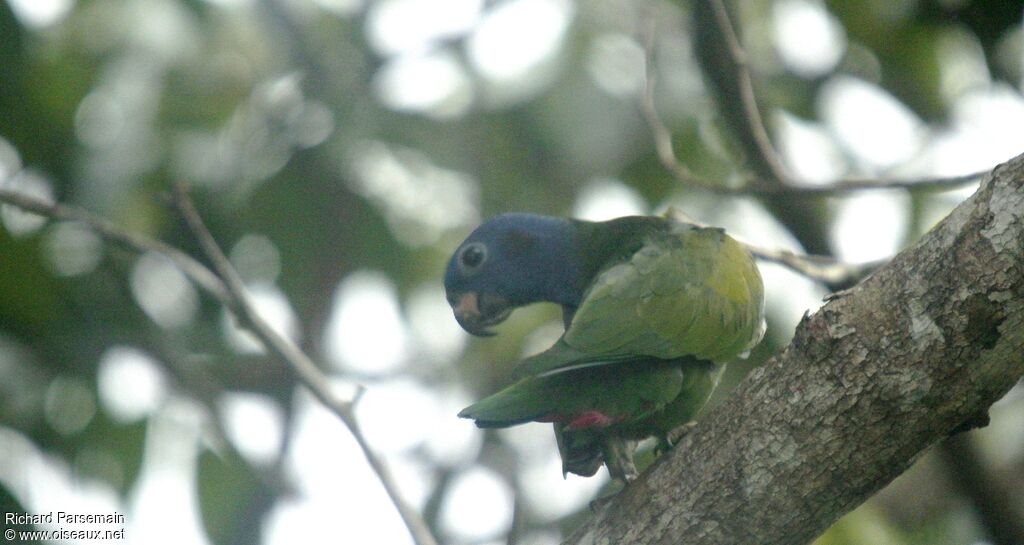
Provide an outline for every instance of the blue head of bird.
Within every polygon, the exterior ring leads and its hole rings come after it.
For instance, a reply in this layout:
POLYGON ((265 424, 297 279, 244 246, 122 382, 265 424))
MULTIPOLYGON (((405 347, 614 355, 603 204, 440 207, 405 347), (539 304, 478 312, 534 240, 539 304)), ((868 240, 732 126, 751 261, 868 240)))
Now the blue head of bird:
POLYGON ((494 335, 488 328, 505 320, 514 308, 534 302, 545 301, 571 306, 578 302, 579 257, 574 236, 575 229, 571 220, 521 213, 510 213, 494 217, 476 228, 455 251, 449 261, 444 279, 447 298, 461 327, 470 333, 479 336, 494 335))

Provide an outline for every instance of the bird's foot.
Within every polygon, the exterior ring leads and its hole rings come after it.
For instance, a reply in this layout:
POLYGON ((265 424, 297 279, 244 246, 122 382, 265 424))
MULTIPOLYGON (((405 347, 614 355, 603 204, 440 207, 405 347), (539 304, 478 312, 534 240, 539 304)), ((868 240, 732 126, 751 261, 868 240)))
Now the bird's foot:
POLYGON ((623 483, 624 487, 637 478, 638 472, 633 460, 633 451, 636 443, 619 438, 608 437, 605 441, 603 447, 603 452, 605 463, 611 477, 623 483))
POLYGON ((627 460, 621 461, 615 468, 609 467, 610 475, 615 479, 622 484, 622 490, 629 486, 632 482, 638 478, 639 474, 631 457, 627 460))
POLYGON ((659 455, 666 453, 679 442, 696 427, 696 422, 692 421, 686 423, 671 430, 664 435, 658 437, 658 443, 655 448, 656 453, 659 455))
POLYGON ((633 457, 636 442, 613 437, 607 437, 604 442, 602 450, 605 464, 613 480, 621 483, 621 487, 615 492, 591 501, 590 506, 591 511, 596 513, 609 505, 611 501, 629 487, 632 482, 636 480, 639 474, 634 462, 633 457))

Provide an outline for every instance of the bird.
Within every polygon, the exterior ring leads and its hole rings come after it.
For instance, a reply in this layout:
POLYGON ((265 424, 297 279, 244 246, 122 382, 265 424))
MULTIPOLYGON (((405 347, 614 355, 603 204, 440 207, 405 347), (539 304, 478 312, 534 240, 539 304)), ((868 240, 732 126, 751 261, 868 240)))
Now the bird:
POLYGON ((481 224, 454 250, 444 274, 446 298, 460 327, 479 338, 493 336, 492 327, 506 320, 515 308, 543 301, 561 306, 564 332, 550 348, 516 363, 510 385, 462 410, 457 416, 472 419, 479 428, 502 428, 530 422, 552 423, 564 472, 590 477, 604 465, 612 478, 627 484, 638 476, 632 454, 638 441, 654 436, 660 452, 668 449, 707 402, 726 363, 748 352, 761 341, 765 330, 763 284, 757 265, 746 248, 719 228, 701 226, 663 216, 630 216, 599 222, 522 213, 503 213, 481 224))

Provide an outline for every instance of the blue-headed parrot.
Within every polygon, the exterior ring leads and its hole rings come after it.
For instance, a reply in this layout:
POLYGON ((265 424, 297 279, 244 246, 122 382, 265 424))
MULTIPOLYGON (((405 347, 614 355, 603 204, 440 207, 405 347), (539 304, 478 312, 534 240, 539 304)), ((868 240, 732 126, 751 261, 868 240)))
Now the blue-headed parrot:
POLYGON ((477 227, 455 251, 448 264, 444 280, 447 298, 461 327, 477 337, 494 335, 488 328, 505 320, 514 308, 537 302, 553 302, 562 307, 565 331, 550 349, 520 361, 512 374, 516 382, 461 411, 458 416, 471 419, 481 428, 507 427, 526 422, 553 422, 564 472, 592 476, 604 462, 613 477, 627 482, 637 475, 632 460, 632 442, 655 435, 664 449, 669 446, 670 431, 690 422, 710 397, 724 363, 752 349, 764 334, 763 283, 751 254, 721 229, 702 227, 661 217, 631 216, 598 223, 520 213, 499 215, 477 227))

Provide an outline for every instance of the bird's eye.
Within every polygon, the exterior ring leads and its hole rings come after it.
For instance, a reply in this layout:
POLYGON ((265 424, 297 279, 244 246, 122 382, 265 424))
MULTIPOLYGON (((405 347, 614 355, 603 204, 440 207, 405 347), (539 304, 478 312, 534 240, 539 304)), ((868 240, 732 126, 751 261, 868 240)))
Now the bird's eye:
POLYGON ((468 245, 462 250, 459 259, 461 265, 464 272, 469 273, 475 272, 485 261, 487 257, 486 245, 476 242, 468 245))

